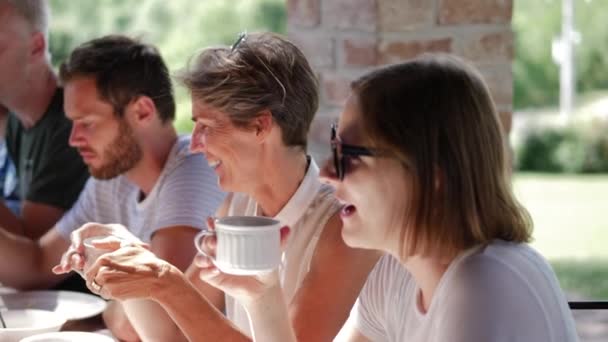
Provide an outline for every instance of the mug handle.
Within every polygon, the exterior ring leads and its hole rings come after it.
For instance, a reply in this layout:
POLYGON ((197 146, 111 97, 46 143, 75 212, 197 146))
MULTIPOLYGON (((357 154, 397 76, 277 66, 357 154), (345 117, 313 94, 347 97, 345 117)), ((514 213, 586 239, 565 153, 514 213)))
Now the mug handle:
POLYGON ((194 241, 195 246, 199 253, 206 257, 210 258, 215 264, 215 260, 216 262, 215 256, 210 255, 210 254, 205 251, 201 244, 202 239, 208 236, 216 236, 216 232, 213 230, 209 231, 202 231, 195 236, 194 241))

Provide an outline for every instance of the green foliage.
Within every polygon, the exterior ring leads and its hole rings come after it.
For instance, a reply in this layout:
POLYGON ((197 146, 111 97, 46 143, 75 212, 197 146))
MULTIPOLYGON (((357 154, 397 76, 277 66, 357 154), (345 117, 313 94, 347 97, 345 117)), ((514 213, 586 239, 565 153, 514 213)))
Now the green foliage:
MULTIPOLYGON (((191 56, 204 47, 221 44, 230 45, 241 31, 272 31, 282 33, 286 32, 286 19, 285 4, 283 0, 233 0, 229 1, 155 0, 123 0, 89 1, 51 0, 52 14, 50 38, 50 46, 54 65, 57 65, 67 57, 72 49, 81 43, 94 38, 113 33, 119 33, 141 38, 146 42, 155 44, 161 52, 171 71, 174 72, 184 67, 191 56)), ((184 89, 176 87, 177 115, 176 126, 180 132, 189 132, 193 126, 190 120, 190 98, 184 89)))
POLYGON ((608 124, 604 121, 598 120, 564 127, 544 128, 533 128, 523 139, 520 145, 516 147, 516 165, 519 170, 524 171, 558 172, 575 173, 591 173, 608 172, 608 124))
MULTIPOLYGON (((551 53, 551 41, 561 33, 561 0, 515 0, 513 19, 513 28, 515 35, 515 59, 513 68, 514 76, 514 102, 515 108, 519 108, 557 104, 559 96, 559 67, 553 61, 551 53)), ((577 91, 583 92, 593 89, 608 88, 608 39, 608 32, 605 28, 605 24, 608 17, 608 1, 600 0, 575 0, 575 25, 581 36, 581 43, 575 46, 577 85, 577 91)))
POLYGON ((608 300, 608 268, 606 267, 608 260, 599 258, 588 260, 564 259, 556 260, 551 262, 562 287, 567 290, 585 298, 590 298, 596 300, 608 300))

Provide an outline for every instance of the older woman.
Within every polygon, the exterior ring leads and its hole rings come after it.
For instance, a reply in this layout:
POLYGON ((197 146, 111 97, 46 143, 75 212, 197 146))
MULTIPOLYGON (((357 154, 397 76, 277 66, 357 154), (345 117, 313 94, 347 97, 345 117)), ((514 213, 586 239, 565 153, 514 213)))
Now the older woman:
MULTIPOLYGON (((565 298, 549 264, 525 243, 530 239, 531 226, 528 214, 514 198, 510 189, 503 140, 497 113, 486 86, 476 71, 458 59, 447 56, 425 56, 412 61, 382 68, 366 75, 353 83, 351 96, 336 128, 332 127, 333 160, 322 170, 322 178, 336 188, 335 195, 345 204, 341 212, 343 240, 350 246, 382 251, 386 255, 375 265, 339 337, 350 341, 577 341, 574 323, 565 298)), ((253 278, 259 283, 233 282, 234 277, 220 273, 206 257, 199 257, 202 279, 237 296, 251 314, 254 335, 265 341, 287 341, 296 340, 288 321, 275 319, 287 310, 280 300, 280 286, 277 275, 253 278)))
MULTIPOLYGON (((221 188, 231 193, 216 215, 257 215, 275 217, 291 229, 280 266, 284 298, 290 307, 289 313, 294 329, 303 340, 328 340, 338 332, 374 264, 380 256, 376 253, 348 248, 340 238, 341 224, 338 213, 340 205, 333 195, 333 190, 319 181, 317 163, 306 154, 307 133, 318 105, 317 82, 308 62, 297 47, 279 35, 264 33, 244 35, 230 48, 223 47, 204 50, 180 79, 192 93, 194 127, 191 149, 204 154, 218 177, 221 188)), ((224 340, 244 338, 250 333, 249 320, 243 307, 229 296, 200 280, 197 267, 192 266, 185 274, 141 248, 126 247, 104 257, 88 273, 88 282, 92 288, 107 297, 123 300, 139 298, 155 300, 163 306, 171 317, 151 317, 144 312, 126 310, 129 319, 142 340, 176 341, 184 335, 191 340, 224 340), (229 322, 219 312, 225 311, 229 322)), ((74 235, 73 250, 82 251, 81 241, 85 236, 107 235, 122 235, 124 240, 127 233, 118 225, 89 225, 74 235)), ((69 271, 71 261, 76 269, 82 267, 81 260, 70 250, 57 272, 69 271)))

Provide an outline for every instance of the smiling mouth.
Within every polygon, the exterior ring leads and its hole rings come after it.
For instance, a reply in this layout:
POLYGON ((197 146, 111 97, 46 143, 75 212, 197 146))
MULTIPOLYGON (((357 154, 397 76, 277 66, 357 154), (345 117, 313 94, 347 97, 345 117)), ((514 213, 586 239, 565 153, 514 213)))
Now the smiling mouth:
POLYGON ((221 165, 221 161, 217 160, 219 161, 217 161, 209 163, 209 165, 212 169, 216 170, 215 169, 221 165))

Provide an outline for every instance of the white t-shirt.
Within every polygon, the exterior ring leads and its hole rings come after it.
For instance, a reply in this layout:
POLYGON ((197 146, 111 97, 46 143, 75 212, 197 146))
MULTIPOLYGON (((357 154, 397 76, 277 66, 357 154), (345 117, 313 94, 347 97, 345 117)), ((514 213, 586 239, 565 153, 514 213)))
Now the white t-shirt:
POLYGON ((141 190, 123 175, 109 180, 98 180, 90 177, 78 200, 56 225, 61 235, 68 240, 72 231, 89 222, 108 223, 118 223, 123 225, 144 242, 150 242, 153 233, 160 229, 175 226, 188 226, 200 229, 206 228, 205 219, 213 215, 225 196, 218 186, 217 177, 202 154, 194 154, 189 151, 190 138, 185 136, 179 138, 173 147, 162 171, 151 192, 144 199, 140 200, 141 190))
POLYGON ((386 254, 373 269, 356 303, 346 324, 355 328, 372 341, 445 342, 507 341, 512 342, 564 342, 577 341, 575 325, 565 297, 551 268, 541 256, 527 245, 496 241, 488 246, 474 248, 463 253, 452 262, 438 284, 427 313, 420 310, 420 291, 411 275, 398 260, 386 254))
MULTIPOLYGON (((289 226, 291 230, 279 269, 283 291, 287 303, 291 302, 296 292, 300 287, 310 267, 310 263, 319 238, 329 218, 339 210, 340 205, 333 194, 333 188, 319 181, 319 168, 312 159, 303 180, 294 194, 275 217, 283 224, 289 226)), ((235 193, 231 195, 228 216, 237 215, 255 216, 259 214, 257 202, 246 194, 235 193)), ((251 329, 249 319, 245 309, 232 297, 226 295, 226 313, 228 318, 239 327, 241 331, 251 335, 251 329)))

